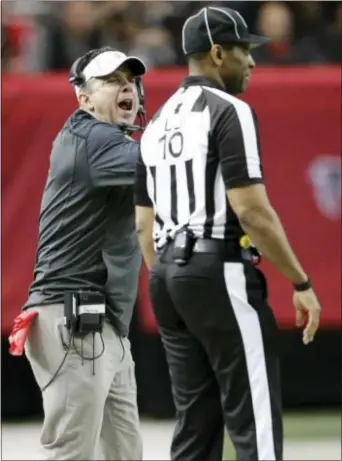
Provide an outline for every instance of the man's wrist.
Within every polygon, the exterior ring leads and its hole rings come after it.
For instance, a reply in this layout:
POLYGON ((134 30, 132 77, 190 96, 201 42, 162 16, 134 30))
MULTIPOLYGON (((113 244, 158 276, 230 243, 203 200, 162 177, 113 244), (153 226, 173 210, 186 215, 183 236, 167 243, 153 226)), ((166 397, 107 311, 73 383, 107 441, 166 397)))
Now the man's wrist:
POLYGON ((298 292, 305 291, 311 288, 312 288, 312 286, 310 278, 307 278, 307 280, 303 282, 297 283, 293 283, 294 290, 298 292))

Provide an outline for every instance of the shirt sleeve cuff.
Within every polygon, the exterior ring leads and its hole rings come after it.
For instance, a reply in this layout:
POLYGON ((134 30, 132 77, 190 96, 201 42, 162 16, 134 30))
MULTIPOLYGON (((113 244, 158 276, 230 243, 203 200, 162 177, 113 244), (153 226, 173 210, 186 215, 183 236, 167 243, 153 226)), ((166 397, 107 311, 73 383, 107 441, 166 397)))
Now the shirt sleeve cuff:
POLYGON ((153 208, 153 204, 149 198, 150 197, 144 197, 135 195, 135 205, 138 206, 153 208))
POLYGON ((235 188, 239 188, 246 187, 252 185, 258 184, 262 184, 264 183, 263 178, 234 178, 227 181, 226 179, 225 183, 225 187, 227 190, 235 188))

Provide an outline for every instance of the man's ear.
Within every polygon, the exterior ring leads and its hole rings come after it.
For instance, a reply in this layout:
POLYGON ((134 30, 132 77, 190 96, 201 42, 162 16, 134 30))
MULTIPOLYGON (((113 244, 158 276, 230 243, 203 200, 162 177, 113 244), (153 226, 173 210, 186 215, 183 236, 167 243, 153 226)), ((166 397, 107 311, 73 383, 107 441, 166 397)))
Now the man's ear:
POLYGON ((93 112, 95 108, 91 100, 91 98, 89 94, 85 92, 81 92, 78 97, 80 105, 81 105, 88 110, 93 112))
POLYGON ((221 46, 216 44, 214 44, 211 49, 210 51, 210 55, 213 62, 217 67, 221 67, 223 62, 223 51, 221 46))

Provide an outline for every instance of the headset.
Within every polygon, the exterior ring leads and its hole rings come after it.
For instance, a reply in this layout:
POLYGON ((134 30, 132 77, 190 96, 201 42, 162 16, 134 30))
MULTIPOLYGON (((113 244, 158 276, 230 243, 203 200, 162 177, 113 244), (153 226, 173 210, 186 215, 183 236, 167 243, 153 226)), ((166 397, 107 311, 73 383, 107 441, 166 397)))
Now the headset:
MULTIPOLYGON (((139 107, 137 114, 138 119, 139 123, 135 125, 136 124, 125 124, 127 123, 118 124, 119 128, 127 134, 131 134, 137 132, 142 132, 145 130, 147 123, 146 114, 144 106, 145 102, 145 97, 144 88, 141 77, 135 77, 135 82, 137 90, 138 95, 139 107)), ((79 68, 80 63, 83 57, 79 57, 71 66, 70 71, 69 82, 75 87, 80 87, 84 85, 86 80, 84 74, 79 68)))

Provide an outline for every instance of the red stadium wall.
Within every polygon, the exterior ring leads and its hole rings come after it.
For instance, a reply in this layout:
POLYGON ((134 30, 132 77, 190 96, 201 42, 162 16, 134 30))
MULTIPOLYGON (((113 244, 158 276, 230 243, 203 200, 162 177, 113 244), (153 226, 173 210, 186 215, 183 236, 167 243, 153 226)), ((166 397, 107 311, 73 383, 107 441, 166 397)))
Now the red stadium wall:
MULTIPOLYGON (((294 248, 315 285, 323 305, 322 320, 325 326, 340 326, 341 272, 341 180, 340 169, 341 137, 341 103, 340 70, 336 68, 311 68, 307 69, 257 69, 244 99, 256 109, 259 117, 266 183, 272 203, 279 213, 294 248)), ((75 108, 75 98, 65 75, 38 76, 4 76, 2 84, 2 333, 7 333, 26 298, 33 271, 40 200, 47 172, 51 143, 66 118, 75 108)), ((185 70, 150 71, 145 80, 147 110, 149 117, 175 89, 185 74, 185 70)), ((270 301, 281 327, 292 327, 294 318, 291 302, 291 287, 268 263, 262 263, 270 284, 270 301)), ((142 270, 138 309, 139 319, 144 330, 154 333, 156 329, 147 294, 146 273, 142 270)))

